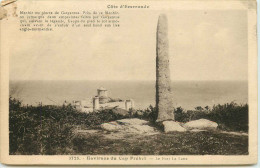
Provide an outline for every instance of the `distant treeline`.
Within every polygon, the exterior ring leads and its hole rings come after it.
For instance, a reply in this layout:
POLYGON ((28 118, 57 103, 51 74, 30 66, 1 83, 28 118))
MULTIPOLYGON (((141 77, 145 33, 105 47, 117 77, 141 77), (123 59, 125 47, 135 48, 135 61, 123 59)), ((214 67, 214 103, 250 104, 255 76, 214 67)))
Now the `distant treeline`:
MULTIPOLYGON (((135 111, 131 110, 125 114, 119 113, 112 109, 108 110, 103 110, 93 113, 84 113, 77 111, 72 105, 54 106, 47 105, 29 106, 23 106, 21 101, 10 97, 9 102, 9 153, 11 154, 34 155, 32 154, 53 155, 75 153, 75 151, 80 150, 79 142, 80 138, 74 131, 77 127, 86 128, 99 128, 100 124, 107 122, 125 118, 131 118, 136 117, 154 122, 157 117, 157 113, 155 108, 151 106, 145 110, 141 110, 135 111)), ((175 119, 180 122, 185 122, 196 119, 205 118, 218 123, 219 125, 219 129, 234 131, 248 131, 248 105, 238 105, 234 103, 227 104, 213 106, 213 109, 197 107, 195 110, 184 111, 181 107, 174 109, 175 119)))

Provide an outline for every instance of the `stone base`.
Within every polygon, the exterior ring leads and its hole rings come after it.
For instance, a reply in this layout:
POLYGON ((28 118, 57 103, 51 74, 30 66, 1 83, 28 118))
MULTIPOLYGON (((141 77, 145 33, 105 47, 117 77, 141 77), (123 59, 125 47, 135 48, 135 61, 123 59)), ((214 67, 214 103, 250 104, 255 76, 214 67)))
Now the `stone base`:
POLYGON ((168 133, 169 132, 185 132, 186 130, 185 128, 181 126, 178 122, 172 121, 163 121, 162 123, 164 127, 164 132, 168 133))

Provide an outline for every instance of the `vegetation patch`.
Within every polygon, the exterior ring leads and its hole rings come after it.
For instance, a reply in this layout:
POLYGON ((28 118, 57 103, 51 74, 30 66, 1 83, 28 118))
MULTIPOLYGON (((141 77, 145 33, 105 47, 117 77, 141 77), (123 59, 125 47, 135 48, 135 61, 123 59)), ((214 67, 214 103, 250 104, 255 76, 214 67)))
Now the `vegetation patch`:
MULTIPOLYGON (((103 131, 98 131, 94 134, 74 131, 79 128, 83 129, 100 129, 100 124, 126 118, 138 118, 150 121, 150 126, 156 126, 154 122, 157 116, 156 109, 151 106, 145 110, 141 110, 135 111, 131 110, 128 114, 117 113, 112 109, 104 110, 88 114, 80 112, 70 105, 66 106, 49 106, 45 105, 31 106, 23 106, 20 100, 9 98, 9 153, 12 155, 41 155, 90 154, 99 154, 152 155, 208 155, 243 155, 248 154, 248 136, 244 136, 224 134, 217 131, 209 132, 191 132, 173 133, 167 134, 162 132, 158 134, 146 136, 145 135, 131 136, 131 138, 113 139, 106 138, 105 134, 110 134, 103 131)), ((177 121, 184 122, 201 118, 205 118, 218 123, 220 130, 237 131, 242 131, 247 132, 248 128, 248 105, 238 105, 233 103, 222 105, 217 105, 210 109, 198 108, 193 111, 186 111, 181 108, 174 109, 175 116, 177 121)))

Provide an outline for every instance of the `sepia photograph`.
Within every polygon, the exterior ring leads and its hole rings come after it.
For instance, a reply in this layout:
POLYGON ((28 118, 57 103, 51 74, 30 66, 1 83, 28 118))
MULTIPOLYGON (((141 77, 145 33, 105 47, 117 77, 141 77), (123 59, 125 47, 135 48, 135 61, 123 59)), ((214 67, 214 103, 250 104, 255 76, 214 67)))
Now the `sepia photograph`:
POLYGON ((1 29, 1 41, 7 46, 1 53, 8 57, 6 76, 8 80, 5 86, 8 86, 5 97, 7 104, 6 128, 8 132, 7 143, 8 156, 58 156, 69 155, 68 160, 77 161, 87 164, 91 161, 105 161, 127 163, 144 163, 155 162, 172 164, 191 161, 188 157, 202 156, 231 157, 257 157, 254 151, 250 153, 250 147, 255 148, 249 140, 251 135, 257 137, 254 119, 257 114, 256 100, 251 90, 256 88, 256 67, 250 63, 257 58, 254 46, 256 40, 252 39, 249 10, 256 12, 255 1, 237 3, 247 8, 224 8, 218 9, 199 6, 184 8, 164 4, 156 6, 156 2, 146 1, 141 3, 115 2, 106 3, 101 1, 95 5, 89 1, 54 1, 9 1, 2 1, 1 14, 1 26, 9 29, 1 29))

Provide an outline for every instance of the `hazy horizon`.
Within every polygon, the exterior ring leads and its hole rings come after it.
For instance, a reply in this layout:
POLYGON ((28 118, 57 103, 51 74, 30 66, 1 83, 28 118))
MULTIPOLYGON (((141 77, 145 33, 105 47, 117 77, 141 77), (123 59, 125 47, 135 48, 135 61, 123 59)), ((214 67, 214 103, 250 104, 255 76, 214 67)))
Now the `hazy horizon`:
MULTIPOLYGON (((10 81, 10 88, 9 92, 12 97, 21 99, 26 104, 37 104, 37 102, 41 102, 44 104, 52 104, 55 102, 60 105, 66 100, 70 102, 73 100, 83 100, 88 99, 91 104, 92 97, 96 95, 98 88, 103 87, 107 89, 109 97, 116 98, 120 98, 124 100, 129 99, 134 99, 137 108, 147 108, 150 104, 154 106, 155 104, 155 81, 57 81, 49 81, 10 81)), ((219 104, 229 103, 233 101, 239 103, 248 103, 248 85, 247 81, 172 81, 171 84, 174 105, 175 107, 182 106, 183 108, 190 109, 197 106, 211 106, 215 104, 219 104)))

